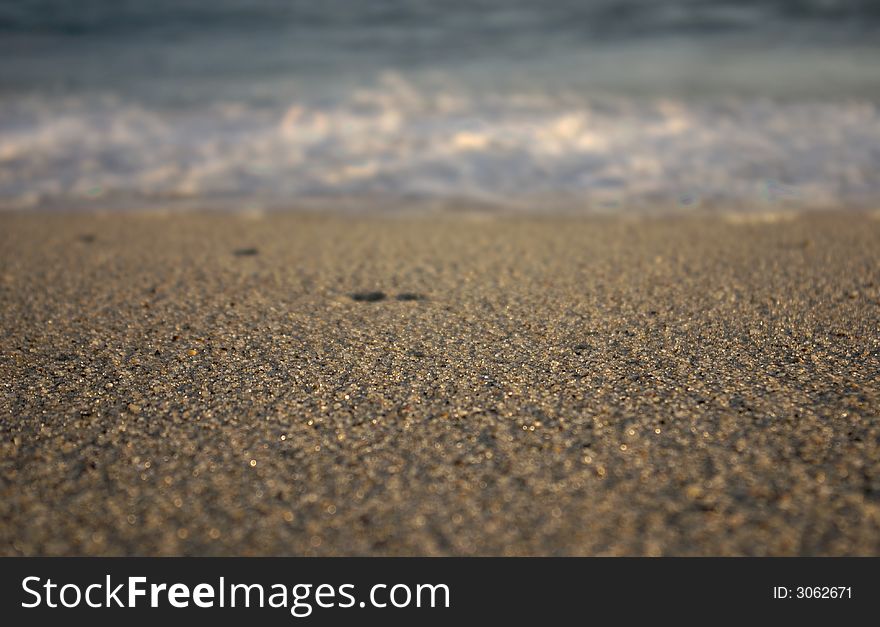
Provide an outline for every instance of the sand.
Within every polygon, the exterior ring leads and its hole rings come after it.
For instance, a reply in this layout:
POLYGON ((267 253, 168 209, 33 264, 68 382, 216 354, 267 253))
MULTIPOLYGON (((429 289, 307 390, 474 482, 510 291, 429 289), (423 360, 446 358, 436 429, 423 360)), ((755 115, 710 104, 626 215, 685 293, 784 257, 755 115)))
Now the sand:
POLYGON ((814 214, 768 219, 709 217, 647 219, 505 216, 462 212, 448 215, 351 217, 298 214, 2 214, 0 231, 0 555, 879 555, 880 538, 880 219, 865 213, 814 214))

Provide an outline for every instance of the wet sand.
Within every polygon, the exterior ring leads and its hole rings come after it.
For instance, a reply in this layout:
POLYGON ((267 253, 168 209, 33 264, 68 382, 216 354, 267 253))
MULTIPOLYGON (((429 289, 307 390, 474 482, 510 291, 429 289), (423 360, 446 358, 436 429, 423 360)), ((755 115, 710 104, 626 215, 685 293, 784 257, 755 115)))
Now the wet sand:
POLYGON ((399 555, 879 555, 880 536, 880 220, 868 214, 818 214, 779 220, 494 217, 464 212, 452 215, 352 218, 309 215, 0 215, 0 555, 399 555))

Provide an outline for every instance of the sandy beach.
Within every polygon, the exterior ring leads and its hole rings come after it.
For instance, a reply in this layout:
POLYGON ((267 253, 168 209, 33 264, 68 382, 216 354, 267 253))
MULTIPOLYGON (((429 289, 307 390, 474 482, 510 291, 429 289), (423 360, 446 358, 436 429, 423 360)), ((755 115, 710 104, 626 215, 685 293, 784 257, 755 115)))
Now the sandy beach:
POLYGON ((880 555, 880 222, 874 214, 847 213, 729 219, 721 217, 634 218, 501 216, 464 212, 405 217, 279 214, 2 214, 0 226, 0 555, 880 555))

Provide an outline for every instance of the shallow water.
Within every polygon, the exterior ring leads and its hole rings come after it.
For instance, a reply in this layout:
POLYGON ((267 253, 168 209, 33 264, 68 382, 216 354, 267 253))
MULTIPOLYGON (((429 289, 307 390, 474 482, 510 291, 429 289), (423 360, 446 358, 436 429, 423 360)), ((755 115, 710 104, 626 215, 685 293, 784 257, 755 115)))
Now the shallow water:
POLYGON ((374 196, 393 199, 472 200, 505 206, 568 205, 613 212, 663 205, 688 210, 721 205, 747 207, 873 204, 880 192, 880 12, 876 3, 814 0, 767 2, 503 1, 437 2, 398 0, 365 3, 284 1, 140 2, 21 0, 0 5, 0 55, 14 62, 0 65, 0 207, 15 208, 172 204, 282 206, 310 200, 374 196))

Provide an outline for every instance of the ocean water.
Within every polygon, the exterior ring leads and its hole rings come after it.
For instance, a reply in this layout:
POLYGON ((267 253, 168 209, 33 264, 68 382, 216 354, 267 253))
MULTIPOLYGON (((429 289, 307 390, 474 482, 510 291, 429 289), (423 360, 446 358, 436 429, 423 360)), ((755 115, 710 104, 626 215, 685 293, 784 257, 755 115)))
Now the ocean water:
POLYGON ((880 193, 880 3, 875 0, 452 0, 149 0, 0 0, 0 208, 29 210, 89 207, 286 207, 313 202, 370 206, 370 199, 412 205, 469 201, 504 207, 563 207, 608 212, 680 209, 876 206, 880 193))

